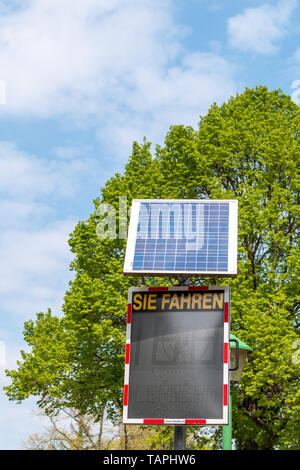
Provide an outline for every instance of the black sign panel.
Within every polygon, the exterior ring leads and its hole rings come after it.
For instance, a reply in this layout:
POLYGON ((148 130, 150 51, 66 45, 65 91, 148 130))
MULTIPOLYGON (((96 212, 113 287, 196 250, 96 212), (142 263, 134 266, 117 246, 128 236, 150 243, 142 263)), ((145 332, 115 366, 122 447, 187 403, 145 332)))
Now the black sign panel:
POLYGON ((180 287, 160 289, 155 288, 131 289, 129 293, 129 313, 127 334, 124 400, 124 423, 165 424, 226 424, 228 413, 228 354, 229 332, 228 322, 229 300, 229 287, 180 287))

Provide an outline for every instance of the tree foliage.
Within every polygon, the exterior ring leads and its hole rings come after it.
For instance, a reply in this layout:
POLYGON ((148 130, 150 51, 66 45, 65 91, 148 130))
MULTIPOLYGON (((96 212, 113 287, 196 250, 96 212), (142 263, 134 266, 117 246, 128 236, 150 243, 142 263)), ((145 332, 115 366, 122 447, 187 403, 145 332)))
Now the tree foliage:
POLYGON ((123 175, 117 174, 109 180, 101 191, 101 197, 95 200, 95 211, 86 221, 78 223, 70 237, 70 246, 74 256, 71 268, 75 270, 76 276, 65 296, 62 318, 54 317, 51 312, 38 314, 36 320, 25 323, 25 338, 32 352, 23 354, 16 371, 7 371, 12 380, 6 391, 10 399, 20 401, 31 395, 38 396, 40 406, 47 409, 50 414, 63 407, 75 407, 83 413, 99 418, 104 406, 108 407, 110 419, 118 420, 122 404, 122 393, 127 287, 145 284, 169 284, 167 279, 126 277, 122 275, 125 241, 119 238, 99 240, 95 229, 101 219, 96 208, 103 202, 113 205, 116 209, 118 226, 121 222, 118 210, 119 195, 126 196, 129 209, 132 198, 187 198, 238 199, 239 205, 238 276, 233 280, 215 279, 217 284, 229 284, 231 288, 231 328, 234 333, 254 349, 245 370, 241 384, 235 385, 233 395, 233 431, 237 449, 286 449, 299 447, 299 364, 293 359, 293 345, 298 338, 299 314, 299 188, 300 118, 299 107, 279 90, 270 92, 264 87, 247 89, 221 106, 212 105, 206 116, 201 117, 198 130, 180 125, 171 127, 162 146, 158 146, 152 156, 150 142, 134 143, 132 153, 123 175))

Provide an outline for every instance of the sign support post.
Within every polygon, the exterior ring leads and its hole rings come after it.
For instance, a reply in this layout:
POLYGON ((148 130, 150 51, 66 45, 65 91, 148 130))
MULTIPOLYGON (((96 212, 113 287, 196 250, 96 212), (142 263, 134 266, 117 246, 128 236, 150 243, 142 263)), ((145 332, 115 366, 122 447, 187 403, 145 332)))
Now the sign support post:
POLYGON ((230 389, 232 388, 230 385, 229 400, 229 424, 224 426, 222 426, 222 450, 232 450, 232 401, 231 394, 232 390, 230 389))
POLYGON ((182 426, 174 426, 174 433, 173 450, 186 450, 186 426, 184 425, 182 426))

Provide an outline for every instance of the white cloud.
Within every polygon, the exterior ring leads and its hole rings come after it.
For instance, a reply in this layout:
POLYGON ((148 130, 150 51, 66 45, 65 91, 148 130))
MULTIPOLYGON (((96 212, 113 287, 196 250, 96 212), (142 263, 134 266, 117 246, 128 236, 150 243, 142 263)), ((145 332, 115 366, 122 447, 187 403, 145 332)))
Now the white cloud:
POLYGON ((292 100, 297 104, 300 105, 300 80, 296 80, 292 82, 291 88, 294 90, 291 96, 292 100))
POLYGON ((288 65, 287 70, 289 74, 289 76, 294 78, 291 81, 291 92, 290 90, 292 100, 298 105, 300 105, 300 47, 298 47, 293 54, 288 60, 287 63, 288 65))
POLYGON ((244 12, 233 17, 228 20, 228 28, 229 42, 232 47, 242 50, 262 54, 274 54, 278 49, 278 41, 284 37, 288 32, 288 27, 293 11, 297 5, 297 0, 280 0, 276 5, 272 4, 264 4, 258 7, 245 9, 244 12))
POLYGON ((15 145, 9 142, 0 142, 0 191, 2 194, 19 196, 23 195, 27 197, 33 196, 37 194, 48 194, 54 191, 58 183, 55 177, 55 172, 51 173, 51 166, 34 156, 28 155, 17 149, 15 145))
POLYGON ((0 24, 0 63, 1 77, 7 83, 7 110, 14 112, 31 113, 39 115, 47 115, 74 111, 101 112, 108 106, 112 96, 117 97, 124 86, 130 86, 134 80, 136 67, 142 68, 163 65, 173 53, 174 45, 160 43, 172 31, 172 26, 165 12, 165 2, 142 0, 118 0, 112 1, 84 0, 29 0, 24 7, 1 17, 0 24))
POLYGON ((45 417, 38 415, 38 410, 36 402, 34 399, 29 399, 22 403, 21 405, 14 403, 8 401, 7 397, 0 395, 0 413, 1 417, 0 440, 0 450, 22 450, 23 444, 29 436, 31 434, 36 432, 40 433, 45 430, 45 426, 49 424, 48 420, 45 417))
POLYGON ((0 254, 2 274, 0 284, 1 311, 26 318, 31 317, 38 311, 46 310, 49 306, 56 312, 60 311, 63 296, 70 278, 69 266, 71 255, 68 244, 69 235, 77 222, 74 217, 62 213, 62 208, 82 191, 82 186, 85 181, 94 180, 99 172, 100 166, 90 157, 85 157, 85 150, 74 147, 61 147, 54 150, 53 159, 40 159, 21 150, 9 142, 0 142, 0 194, 1 198, 0 213, 0 254))
POLYGON ((55 313, 59 313, 65 291, 68 286, 68 281, 71 276, 68 271, 71 255, 68 245, 68 238, 75 225, 75 221, 63 221, 49 225, 42 229, 38 230, 7 229, 0 234, 0 249, 1 269, 4 274, 1 279, 0 287, 1 303, 1 309, 10 314, 26 317, 33 317, 37 311, 45 311, 48 307, 52 307, 55 313))
POLYGON ((81 181, 86 177, 91 177, 94 173, 97 162, 92 158, 86 155, 84 149, 80 149, 72 148, 72 157, 68 159, 61 157, 71 151, 71 147, 61 147, 58 149, 54 149, 54 156, 59 157, 48 160, 39 158, 35 155, 31 155, 18 149, 14 143, 0 141, 0 195, 13 198, 20 198, 19 202, 24 203, 24 201, 33 200, 37 197, 40 199, 51 194, 62 197, 72 197, 75 192, 79 190, 81 181))
POLYGON ((6 82, 6 105, 1 107, 2 112, 43 117, 67 115, 81 125, 92 123, 97 129, 102 143, 119 157, 127 158, 132 141, 146 135, 155 142, 162 136, 174 121, 186 124, 196 124, 200 113, 204 113, 213 101, 224 101, 235 92, 234 69, 217 54, 187 54, 180 44, 181 39, 186 32, 185 28, 175 22, 172 15, 173 4, 168 0, 116 0, 112 1, 84 0, 28 0, 23 8, 12 11, 0 18, 0 78, 6 82))
POLYGON ((181 124, 197 126, 200 114, 204 115, 213 102, 221 103, 231 96, 235 94, 236 88, 233 78, 236 68, 216 53, 199 53, 185 54, 177 65, 163 69, 156 69, 150 73, 145 69, 139 70, 136 74, 136 84, 135 88, 124 93, 122 101, 126 105, 122 112, 109 115, 107 123, 98 130, 105 141, 115 143, 121 148, 124 156, 129 142, 142 139, 145 135, 155 142, 161 142, 170 124, 181 124))
POLYGON ((35 201, 24 201, 16 199, 2 199, 0 207, 0 224, 1 230, 9 228, 16 228, 24 225, 25 224, 35 225, 39 221, 40 221, 47 216, 53 215, 53 210, 49 205, 35 201))
POLYGON ((0 338, 4 338, 6 363, 0 366, 0 414, 1 418, 0 435, 0 450, 18 449, 22 449, 22 444, 32 432, 42 432, 48 421, 44 416, 38 415, 38 407, 34 398, 26 399, 21 405, 9 401, 4 392, 2 387, 10 384, 11 380, 6 377, 5 369, 16 369, 17 365, 16 361, 21 360, 20 349, 29 351, 28 346, 20 341, 21 335, 16 338, 16 335, 9 331, 0 330, 0 338))

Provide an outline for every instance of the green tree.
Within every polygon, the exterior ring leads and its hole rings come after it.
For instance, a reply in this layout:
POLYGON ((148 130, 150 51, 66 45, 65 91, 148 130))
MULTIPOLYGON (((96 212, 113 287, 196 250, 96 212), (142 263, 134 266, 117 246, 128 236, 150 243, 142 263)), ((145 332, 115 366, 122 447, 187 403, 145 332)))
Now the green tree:
MULTIPOLYGON (((132 153, 123 175, 117 174, 107 182, 95 204, 95 212, 84 222, 79 222, 70 238, 70 247, 75 256, 71 267, 77 274, 65 296, 63 308, 64 316, 59 319, 50 313, 38 313, 36 321, 25 323, 25 339, 31 347, 31 352, 22 354, 17 370, 7 372, 12 380, 6 391, 10 399, 21 401, 32 394, 38 396, 40 406, 47 409, 50 414, 63 407, 74 407, 84 414, 91 414, 99 419, 104 407, 108 409, 110 418, 118 422, 122 406, 122 388, 127 288, 144 284, 169 284, 167 279, 126 277, 122 275, 125 241, 117 238, 101 240, 97 237, 96 228, 101 218, 97 213, 97 207, 103 202, 115 205, 117 216, 117 228, 122 223, 118 209, 119 195, 127 196, 129 209, 132 198, 192 198, 237 199, 239 203, 239 239, 238 276, 233 280, 217 279, 212 282, 231 286, 231 328, 236 335, 252 347, 254 351, 245 370, 241 384, 234 386, 233 435, 238 449, 284 449, 299 448, 299 364, 293 359, 293 345, 298 338, 299 312, 299 194, 300 116, 299 107, 279 90, 270 92, 265 86, 247 90, 221 106, 212 105, 206 116, 202 116, 197 130, 182 125, 170 127, 163 146, 158 146, 152 157, 150 144, 146 140, 141 144, 134 143, 132 153)), ((214 440, 218 446, 219 436, 218 429, 214 440)))

